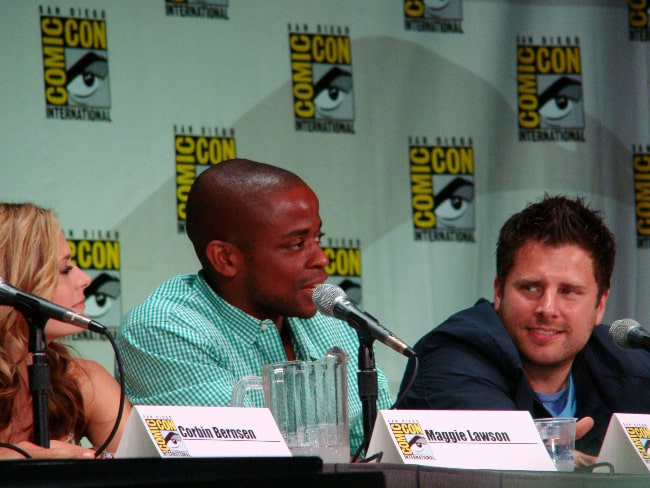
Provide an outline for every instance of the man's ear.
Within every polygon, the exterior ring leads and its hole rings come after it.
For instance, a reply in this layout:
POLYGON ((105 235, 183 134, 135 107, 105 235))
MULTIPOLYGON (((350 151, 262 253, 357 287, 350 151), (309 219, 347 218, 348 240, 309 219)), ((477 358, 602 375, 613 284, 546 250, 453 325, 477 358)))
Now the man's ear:
POLYGON ((595 325, 600 324, 605 312, 605 307, 607 299, 609 295, 610 291, 608 288, 603 294, 600 299, 598 303, 596 308, 597 314, 596 318, 595 325))
POLYGON ((500 282, 498 278, 499 277, 495 277, 493 282, 494 298, 494 309, 498 312, 500 307, 501 301, 501 289, 500 282))
POLYGON ((206 249, 206 256, 214 269, 219 274, 228 277, 232 277, 236 275, 242 261, 241 256, 241 252, 236 245, 224 241, 214 240, 207 244, 206 249))

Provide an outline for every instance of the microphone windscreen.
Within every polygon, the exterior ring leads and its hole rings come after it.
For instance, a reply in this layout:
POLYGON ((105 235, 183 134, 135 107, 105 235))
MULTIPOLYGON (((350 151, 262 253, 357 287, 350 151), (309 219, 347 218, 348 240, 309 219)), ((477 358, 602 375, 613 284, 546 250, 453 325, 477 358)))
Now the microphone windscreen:
POLYGON ((609 331, 610 338, 619 346, 623 348, 630 348, 632 347, 629 341, 629 334, 631 330, 640 327, 640 324, 635 320, 627 318, 614 321, 611 325, 609 331))
POLYGON ((346 297, 345 292, 340 287, 331 284, 323 283, 314 290, 312 297, 313 302, 321 314, 334 317, 334 311, 335 301, 337 298, 346 297))

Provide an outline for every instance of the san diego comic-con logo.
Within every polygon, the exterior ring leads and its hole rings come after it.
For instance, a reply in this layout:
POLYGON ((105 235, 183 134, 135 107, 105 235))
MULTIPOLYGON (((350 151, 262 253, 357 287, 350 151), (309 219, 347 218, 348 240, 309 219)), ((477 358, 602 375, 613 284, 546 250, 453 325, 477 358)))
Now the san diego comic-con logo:
POLYGON ((322 243, 323 252, 328 256, 329 263, 325 270, 328 275, 327 283, 339 286, 351 300, 360 305, 362 304, 361 258, 360 239, 356 238, 328 238, 327 241, 322 243))
POLYGON ((107 36, 107 29, 104 10, 70 8, 68 16, 62 16, 60 8, 39 6, 46 115, 47 119, 98 121, 111 122, 110 110, 111 106, 110 99, 107 36))
POLYGON ((410 31, 424 31, 450 33, 463 33, 462 24, 462 0, 404 0, 404 14, 405 30, 410 31))
POLYGON ((516 56, 517 62, 517 96, 519 140, 531 142, 560 141, 585 141, 584 131, 585 123, 583 100, 583 82, 579 39, 542 38, 540 43, 533 43, 533 38, 518 36, 516 56))
POLYGON ((174 421, 171 417, 165 417, 161 418, 144 418, 146 425, 160 453, 164 457, 190 457, 189 451, 182 438, 174 421))
POLYGON ((229 0, 165 0, 165 11, 167 16, 187 17, 228 19, 228 12, 229 0))
MULTIPOLYGON (((71 261, 91 277, 91 284, 84 290, 85 300, 85 315, 103 324, 111 330, 119 325, 121 318, 121 281, 119 236, 117 232, 111 231, 94 231, 84 230, 79 237, 75 237, 75 232, 68 231, 67 241, 71 251, 71 261)), ((106 338, 87 331, 71 337, 75 340, 99 340, 106 338)))
POLYGON ((637 244, 637 248, 650 249, 650 144, 645 146, 641 145, 635 145, 632 149, 632 154, 634 174, 634 190, 637 244))
POLYGON ((319 26, 312 33, 306 25, 301 27, 288 25, 292 77, 293 109, 296 131, 339 133, 354 133, 354 103, 353 74, 349 31, 347 27, 319 26))
POLYGON ((650 464, 650 428, 646 425, 629 425, 625 424, 624 427, 627 435, 643 459, 648 464, 650 464))
POLYGON ((641 41, 645 42, 650 41, 650 34, 649 23, 650 7, 649 0, 629 0, 628 5, 629 31, 629 40, 634 41, 641 41))
POLYGON ((186 206, 187 198, 191 187, 197 176, 210 166, 215 165, 225 160, 236 158, 235 129, 201 127, 200 131, 195 134, 192 126, 180 126, 174 125, 175 166, 176 172, 176 193, 177 227, 179 233, 185 232, 186 206))
POLYGON ((473 139, 464 137, 436 138, 433 144, 429 144, 426 137, 409 137, 409 160, 414 237, 415 241, 475 241, 474 167, 473 139))
POLYGON ((388 425, 390 425, 391 432, 404 458, 411 459, 435 459, 431 447, 428 442, 424 431, 419 423, 406 422, 402 423, 392 422, 388 425))

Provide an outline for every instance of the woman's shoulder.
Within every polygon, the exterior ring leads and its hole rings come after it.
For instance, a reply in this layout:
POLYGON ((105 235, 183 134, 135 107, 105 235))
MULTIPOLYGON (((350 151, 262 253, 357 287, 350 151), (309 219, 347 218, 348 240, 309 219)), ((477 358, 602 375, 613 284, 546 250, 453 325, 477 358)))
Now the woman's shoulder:
POLYGON ((111 408, 119 401, 121 388, 119 384, 112 374, 103 366, 95 361, 83 358, 74 358, 70 369, 70 373, 76 380, 83 399, 84 407, 87 414, 92 416, 98 409, 111 408))
POLYGON ((89 385, 95 385, 107 382, 114 382, 116 381, 113 376, 104 366, 93 360, 83 358, 75 357, 70 360, 70 373, 78 382, 82 390, 89 385))

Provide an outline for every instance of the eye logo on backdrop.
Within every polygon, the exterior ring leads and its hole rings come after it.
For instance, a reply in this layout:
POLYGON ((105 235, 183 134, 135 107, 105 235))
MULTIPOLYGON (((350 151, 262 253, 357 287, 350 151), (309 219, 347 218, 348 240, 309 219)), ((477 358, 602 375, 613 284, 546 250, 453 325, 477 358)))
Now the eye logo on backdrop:
POLYGON ((649 19, 650 11, 650 6, 647 0, 629 0, 628 4, 629 14, 629 40, 634 41, 650 41, 649 19))
MULTIPOLYGON (((75 238, 74 232, 70 231, 67 241, 71 251, 71 261, 91 277, 91 284, 84 290, 85 298, 85 315, 97 321, 111 329, 115 329, 119 325, 121 318, 121 290, 120 249, 117 232, 99 232, 83 230, 82 238, 75 238)), ((71 340, 94 340, 105 337, 86 331, 80 334, 71 336, 71 340)))
POLYGON ((640 145, 632 147, 632 153, 634 173, 634 185, 636 226, 637 244, 637 248, 642 249, 646 249, 650 248, 650 145, 645 146, 640 145))
POLYGON ((187 17, 228 19, 228 12, 229 0, 165 0, 165 10, 167 16, 187 17))
POLYGON ((453 33, 463 33, 462 24, 462 0, 404 0, 404 12, 405 30, 410 31, 423 31, 453 33))
POLYGON ((583 86, 579 40, 576 36, 573 42, 569 39, 543 37, 540 44, 534 44, 531 38, 517 37, 517 95, 519 140, 531 142, 560 141, 585 141, 584 133, 585 123, 583 100, 583 86))
POLYGON ((323 250, 329 259, 329 263, 325 270, 328 275, 327 282, 343 289, 347 296, 358 304, 362 303, 361 260, 360 240, 352 238, 346 239, 336 239, 328 238, 327 243, 323 243, 323 250))
POLYGON ((409 156, 412 210, 415 241, 475 241, 474 169, 473 142, 471 138, 436 138, 435 145, 428 145, 427 138, 410 137, 409 142, 409 156))
POLYGON ((306 25, 302 28, 289 26, 289 44, 292 75, 293 107, 296 131, 339 133, 354 133, 354 106, 353 73, 351 58, 351 46, 348 27, 318 27, 315 33, 310 32, 306 25))
POLYGON ((47 119, 101 121, 110 122, 110 97, 107 40, 107 32, 104 10, 70 8, 68 17, 62 16, 59 7, 39 7, 44 87, 45 91, 46 115, 47 119))
POLYGON ((176 179, 177 225, 178 233, 185 232, 186 206, 187 198, 191 187, 197 176, 210 166, 215 165, 225 160, 236 158, 236 153, 234 129, 222 129, 202 127, 200 134, 194 135, 192 126, 178 126, 174 125, 174 139, 176 179))

